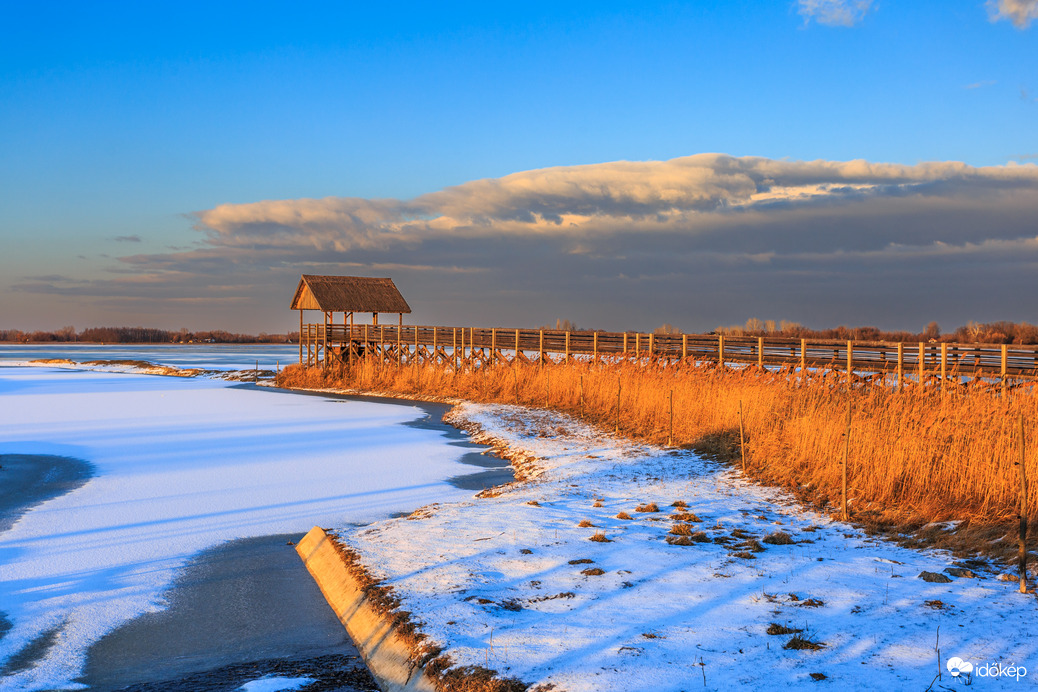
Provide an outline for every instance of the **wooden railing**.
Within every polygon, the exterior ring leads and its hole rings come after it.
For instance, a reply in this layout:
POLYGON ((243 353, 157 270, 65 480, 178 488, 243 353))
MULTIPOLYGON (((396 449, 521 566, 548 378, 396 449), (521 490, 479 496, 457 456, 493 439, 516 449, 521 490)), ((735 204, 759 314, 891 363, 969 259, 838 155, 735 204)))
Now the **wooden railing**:
POLYGON ((832 368, 854 373, 889 373, 916 381, 968 377, 1031 379, 1038 375, 1038 346, 952 343, 904 343, 873 341, 848 341, 690 334, 657 334, 633 332, 571 332, 559 330, 425 326, 305 324, 300 338, 300 363, 315 364, 373 355, 405 362, 433 360, 457 365, 508 362, 517 357, 528 362, 579 358, 619 357, 635 359, 708 361, 766 366, 787 365, 796 368, 832 368))

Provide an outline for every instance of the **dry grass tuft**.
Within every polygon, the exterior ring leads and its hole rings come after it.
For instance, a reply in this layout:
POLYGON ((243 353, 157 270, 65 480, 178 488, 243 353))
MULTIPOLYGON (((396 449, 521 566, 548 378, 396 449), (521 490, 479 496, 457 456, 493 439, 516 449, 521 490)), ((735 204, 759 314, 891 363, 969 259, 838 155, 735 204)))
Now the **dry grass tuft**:
POLYGON ((676 523, 671 528, 669 532, 671 534, 679 536, 691 536, 693 532, 693 528, 690 524, 680 523, 676 523))
POLYGON ((701 522, 701 520, 696 514, 689 512, 676 512, 671 515, 671 519, 676 521, 693 522, 701 522))
POLYGON ((592 506, 598 508, 603 507, 603 504, 601 500, 595 500, 592 506))
POLYGON ((585 528, 594 527, 594 525, 591 521, 587 519, 583 519, 578 523, 578 527, 585 528))
POLYGON ((821 642, 815 641, 806 636, 799 634, 795 634, 782 648, 790 650, 819 650, 825 647, 825 643, 821 642))
POLYGON ((671 504, 671 507, 678 508, 687 508, 688 506, 686 502, 682 500, 677 500, 671 504))
POLYGON ((803 632, 803 630, 784 626, 777 623, 771 623, 766 631, 767 635, 778 635, 795 634, 803 632))
POLYGON ((762 539, 764 543, 775 545, 792 545, 796 543, 789 534, 781 531, 777 531, 767 535, 762 539))
POLYGON ((587 564, 593 564, 594 560, 586 558, 582 558, 580 559, 576 559, 568 561, 568 564, 572 565, 587 564))
POLYGON ((651 513, 660 511, 658 506, 655 502, 648 503, 639 505, 635 508, 635 512, 646 513, 651 513))
POLYGON ((626 520, 630 520, 634 518, 631 515, 624 511, 620 511, 616 516, 617 519, 626 520))
POLYGON ((613 542, 601 531, 597 532, 588 539, 591 541, 604 543, 607 542, 613 542))
POLYGON ((531 500, 526 503, 526 504, 531 506, 535 506, 537 507, 541 506, 539 502, 535 500, 531 500))
POLYGON ((600 568, 588 568, 580 571, 582 575, 589 576, 598 576, 603 574, 606 572, 600 568))

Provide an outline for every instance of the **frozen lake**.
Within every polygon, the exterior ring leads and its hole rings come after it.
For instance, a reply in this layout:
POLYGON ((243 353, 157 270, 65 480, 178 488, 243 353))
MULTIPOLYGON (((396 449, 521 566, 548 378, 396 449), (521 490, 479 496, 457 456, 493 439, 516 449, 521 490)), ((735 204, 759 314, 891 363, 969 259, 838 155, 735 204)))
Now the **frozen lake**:
POLYGON ((122 344, 110 345, 88 344, 27 344, 0 344, 0 365, 24 363, 32 360, 62 358, 80 362, 95 360, 141 360, 181 368, 200 368, 218 370, 235 370, 255 368, 258 361, 260 369, 273 370, 279 362, 281 366, 298 362, 298 345, 288 344, 269 345, 213 344, 184 344, 140 345, 122 344))
MULTIPOLYGON (((134 622, 140 631, 163 632, 166 626, 146 623, 168 610, 190 615, 191 594, 171 587, 199 583, 198 573, 226 574, 229 553, 267 568, 255 555, 264 537, 300 535, 314 525, 362 524, 431 503, 466 499, 473 493, 448 482, 477 470, 465 462, 474 449, 455 432, 447 432, 424 405, 306 396, 212 379, 175 378, 46 367, 5 367, 0 363, 0 455, 64 457, 89 464, 92 476, 56 497, 41 498, 0 535, 0 690, 78 689, 87 681, 93 689, 115 689, 116 679, 106 680, 103 659, 117 663, 125 655, 95 645, 134 622)), ((278 347, 200 347, 189 352, 179 347, 119 347, 3 348, 0 362, 35 358, 138 359, 184 367, 235 368, 257 359, 259 350, 271 356, 292 350, 278 347)), ((285 576, 272 571, 267 581, 285 576)))

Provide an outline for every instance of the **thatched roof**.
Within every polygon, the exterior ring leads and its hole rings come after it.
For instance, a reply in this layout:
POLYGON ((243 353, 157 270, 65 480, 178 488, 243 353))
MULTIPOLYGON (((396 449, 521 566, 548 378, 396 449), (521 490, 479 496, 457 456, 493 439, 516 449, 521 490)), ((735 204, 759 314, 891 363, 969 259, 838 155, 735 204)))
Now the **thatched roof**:
POLYGON ((390 313, 410 313, 411 309, 390 278, 380 278, 345 276, 302 275, 301 279, 292 301, 291 309, 318 310, 328 312, 367 312, 390 313))

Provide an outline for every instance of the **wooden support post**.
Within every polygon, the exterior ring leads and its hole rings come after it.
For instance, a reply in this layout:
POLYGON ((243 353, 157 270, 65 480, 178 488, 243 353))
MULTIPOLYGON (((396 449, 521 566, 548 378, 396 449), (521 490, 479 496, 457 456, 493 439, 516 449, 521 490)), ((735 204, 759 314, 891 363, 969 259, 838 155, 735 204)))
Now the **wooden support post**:
POLYGON ((497 364, 497 356, 496 333, 496 328, 492 328, 491 341, 491 364, 497 364))
POLYGON ((808 374, 806 356, 806 339, 802 338, 800 341, 801 359, 801 380, 806 383, 808 374))
POLYGON ((899 391, 903 390, 904 378, 904 343, 899 342, 897 346, 897 387, 899 391))
POLYGON ((852 415, 852 410, 850 405, 848 405, 847 420, 845 434, 845 445, 842 469, 842 490, 841 505, 842 517, 844 521, 848 520, 847 497, 847 483, 849 452, 849 445, 852 415))
POLYGON ((1027 593, 1026 567, 1027 555, 1027 485, 1025 465, 1025 444, 1023 416, 1022 412, 1019 416, 1019 482, 1020 486, 1019 495, 1019 558, 1020 582, 1019 587, 1020 593, 1027 593))
POLYGON ((683 333, 682 338, 682 360, 687 359, 688 353, 688 335, 683 333))
POLYGON ((598 333, 597 331, 593 333, 593 359, 597 364, 598 356, 598 333))
POLYGON ((763 355, 764 341, 764 337, 760 336, 758 339, 757 351, 758 359, 758 367, 762 369, 763 367, 763 355))
POLYGON ((364 325, 364 352, 365 360, 367 360, 370 354, 370 350, 372 350, 368 347, 369 339, 369 326, 366 322, 364 325))
POLYGON ((925 385, 925 343, 920 342, 918 346, 918 375, 919 383, 921 390, 925 385))
POLYGON ((354 323, 354 314, 351 310, 349 314, 349 362, 351 367, 353 366, 355 354, 355 345, 353 329, 354 323))
POLYGON ((539 332, 539 353, 538 360, 539 366, 543 366, 545 354, 544 351, 544 331, 542 328, 539 332))
POLYGON ((640 357, 641 350, 640 337, 640 333, 635 332, 635 346, 634 350, 636 359, 640 357))
POLYGON ((303 310, 299 310, 299 318, 300 324, 298 342, 299 340, 299 361, 301 365, 303 362, 303 310))
POLYGON ((384 362, 385 358, 385 352, 384 325, 379 325, 379 361, 380 363, 384 362))
POLYGON ((1001 347, 1001 390, 1003 398, 1006 396, 1008 387, 1007 371, 1008 359, 1008 346, 1004 344, 1001 347))
POLYGON ((515 352, 513 360, 513 363, 519 363, 520 343, 520 330, 516 328, 515 333, 515 352))
POLYGON ((474 342, 474 328, 469 328, 470 333, 469 336, 469 359, 470 367, 474 365, 474 354, 473 350, 474 342))
POLYGON ((420 365, 419 352, 419 329, 418 325, 414 325, 414 350, 413 359, 416 366, 420 365))
POLYGON ((947 370, 948 352, 947 343, 941 343, 941 391, 944 392, 946 387, 947 377, 947 370))
POLYGON ((454 367, 455 372, 457 372, 459 366, 458 363, 458 353, 457 332, 457 328, 452 328, 452 359, 454 367))
POLYGON ((746 467, 745 448, 744 422, 743 417, 743 409, 742 400, 739 400, 739 415, 740 437, 740 450, 742 470, 745 474, 746 467))
POLYGON ((848 340, 847 343, 847 382, 848 388, 853 387, 853 341, 848 340))
POLYGON ((653 356, 655 351, 654 344, 654 333, 649 333, 649 343, 648 350, 650 360, 653 356))
POLYGON ((565 335, 565 362, 568 364, 570 361, 570 332, 566 330, 565 335))
POLYGON ((397 330, 396 346, 398 366, 401 366, 403 363, 402 340, 402 326, 398 325, 397 330))
POLYGON ((329 316, 326 311, 324 314, 324 321, 322 337, 323 341, 323 359, 324 367, 327 368, 328 364, 328 326, 329 316))
POLYGON ((439 360, 438 350, 437 329, 434 325, 433 329, 432 340, 432 361, 435 365, 439 360))
POLYGON ((623 332, 623 352, 625 359, 627 354, 628 348, 628 336, 627 332, 623 332))
POLYGON ((724 335, 719 333, 718 338, 718 362, 719 366, 723 367, 725 363, 724 346, 724 335))

